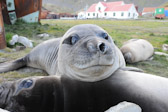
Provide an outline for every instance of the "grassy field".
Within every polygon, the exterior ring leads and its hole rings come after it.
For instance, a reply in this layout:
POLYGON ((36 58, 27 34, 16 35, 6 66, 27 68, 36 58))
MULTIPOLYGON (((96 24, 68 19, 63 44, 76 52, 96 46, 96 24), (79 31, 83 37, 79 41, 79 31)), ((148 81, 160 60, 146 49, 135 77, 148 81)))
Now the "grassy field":
MULTIPOLYGON (((22 22, 18 22, 17 24, 10 26, 12 25, 5 25, 6 35, 7 40, 9 41, 12 35, 16 34, 28 37, 29 39, 33 40, 34 44, 35 45, 36 45, 47 39, 52 38, 60 37, 71 27, 78 24, 96 24, 100 26, 108 32, 112 37, 115 41, 118 47, 121 47, 123 43, 124 42, 130 39, 135 38, 140 38, 145 39, 152 43, 152 44, 155 48, 156 51, 160 51, 163 52, 162 49, 162 44, 166 43, 167 45, 168 43, 168 22, 163 20, 162 21, 158 20, 151 20, 147 21, 137 20, 41 20, 41 24, 29 24, 22 22), (37 35, 42 33, 47 33, 51 35, 49 38, 38 38, 37 35)), ((164 56, 158 56, 154 55, 154 59, 151 61, 140 62, 135 64, 130 64, 127 66, 134 66, 143 69, 145 72, 157 75, 168 77, 168 59, 164 56)), ((32 49, 27 49, 23 51, 16 52, 11 49, 12 48, 8 48, 3 51, 5 52, 0 52, 0 63, 3 58, 6 61, 12 60, 23 56, 28 53, 32 49)), ((40 75, 42 74, 40 73, 34 73, 36 74, 29 73, 23 74, 25 73, 19 73, 16 71, 13 72, 0 74, 0 81, 5 81, 3 80, 7 79, 11 80, 29 76, 40 75)))
MULTIPOLYGON (((58 21, 52 20, 45 20, 40 22, 43 24, 48 24, 54 26, 64 26, 65 29, 68 29, 73 26, 79 24, 96 24, 100 26, 106 30, 118 44, 120 46, 121 46, 123 42, 129 39, 134 38, 141 38, 149 40, 155 47, 160 48, 163 43, 168 43, 168 22, 153 21, 149 21, 127 20, 120 21, 114 20, 115 21, 109 20, 56 20, 58 21)), ((58 33, 52 31, 49 33, 58 33)))

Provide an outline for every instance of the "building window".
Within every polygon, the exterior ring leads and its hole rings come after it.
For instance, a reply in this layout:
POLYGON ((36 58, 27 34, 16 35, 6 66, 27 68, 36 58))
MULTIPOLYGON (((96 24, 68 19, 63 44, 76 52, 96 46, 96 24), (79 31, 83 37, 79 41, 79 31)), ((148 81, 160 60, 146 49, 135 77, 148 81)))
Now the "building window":
POLYGON ((122 11, 121 16, 124 16, 124 12, 123 13, 122 11))
POLYGON ((133 13, 133 17, 135 17, 135 13, 133 13))
POLYGON ((117 14, 113 13, 113 17, 114 16, 117 14))
POLYGON ((100 6, 98 10, 99 10, 100 12, 101 8, 100 6))
POLYGON ((128 17, 130 17, 130 13, 128 13, 128 17))
POLYGON ((88 13, 88 16, 90 16, 90 13, 88 13))
POLYGON ((95 13, 93 13, 93 16, 95 16, 95 13))
POLYGON ((104 13, 104 16, 107 16, 107 13, 104 13))

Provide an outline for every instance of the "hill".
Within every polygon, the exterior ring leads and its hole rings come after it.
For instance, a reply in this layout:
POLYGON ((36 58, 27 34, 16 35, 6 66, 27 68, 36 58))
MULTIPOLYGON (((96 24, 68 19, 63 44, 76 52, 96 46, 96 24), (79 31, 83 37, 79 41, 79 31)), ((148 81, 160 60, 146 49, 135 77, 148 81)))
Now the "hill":
POLYGON ((165 3, 160 6, 161 7, 168 7, 168 2, 165 3))
MULTIPOLYGON (((90 6, 90 5, 94 3, 98 3, 100 1, 104 1, 102 0, 67 0, 69 1, 65 0, 43 0, 43 6, 47 9, 51 11, 54 11, 59 13, 60 12, 65 12, 74 13, 79 11, 83 9, 85 9, 90 6)), ((144 6, 145 7, 155 7, 160 6, 166 3, 168 1, 166 0, 122 0, 126 3, 133 3, 139 7, 139 12, 141 12, 144 6)), ((120 0, 107 0, 107 2, 116 1, 122 1, 120 0)))

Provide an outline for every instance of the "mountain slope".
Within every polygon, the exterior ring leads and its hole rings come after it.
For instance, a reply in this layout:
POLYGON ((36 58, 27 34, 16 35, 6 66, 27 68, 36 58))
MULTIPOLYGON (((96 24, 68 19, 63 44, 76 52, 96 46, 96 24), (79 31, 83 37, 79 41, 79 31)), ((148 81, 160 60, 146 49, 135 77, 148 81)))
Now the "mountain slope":
MULTIPOLYGON (((65 0, 43 0, 43 6, 49 10, 59 12, 69 12, 73 13, 78 11, 84 9, 88 8, 91 4, 96 3, 100 2, 98 1, 104 1, 102 0, 67 0, 69 1, 65 0)), ((144 6, 145 7, 156 7, 161 5, 165 3, 166 2, 168 1, 166 0, 123 0, 124 2, 128 4, 129 3, 133 3, 139 7, 139 12, 141 12, 144 6)), ((107 0, 107 2, 116 1, 122 1, 120 0, 107 0)))

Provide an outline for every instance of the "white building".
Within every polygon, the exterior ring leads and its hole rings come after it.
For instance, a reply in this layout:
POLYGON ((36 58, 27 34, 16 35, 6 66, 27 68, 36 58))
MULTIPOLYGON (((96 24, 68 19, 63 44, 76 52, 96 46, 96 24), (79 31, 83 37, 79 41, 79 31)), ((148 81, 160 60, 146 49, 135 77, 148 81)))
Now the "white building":
POLYGON ((82 13, 81 11, 78 15, 82 17, 89 18, 108 18, 123 19, 134 19, 138 18, 138 13, 136 9, 134 4, 126 4, 122 1, 119 1, 115 2, 100 2, 96 4, 91 5, 87 11, 82 13))
POLYGON ((86 12, 84 11, 80 12, 78 14, 78 19, 86 19, 86 12))
POLYGON ((145 7, 144 9, 143 7, 142 16, 149 17, 154 17, 156 7, 145 7))

